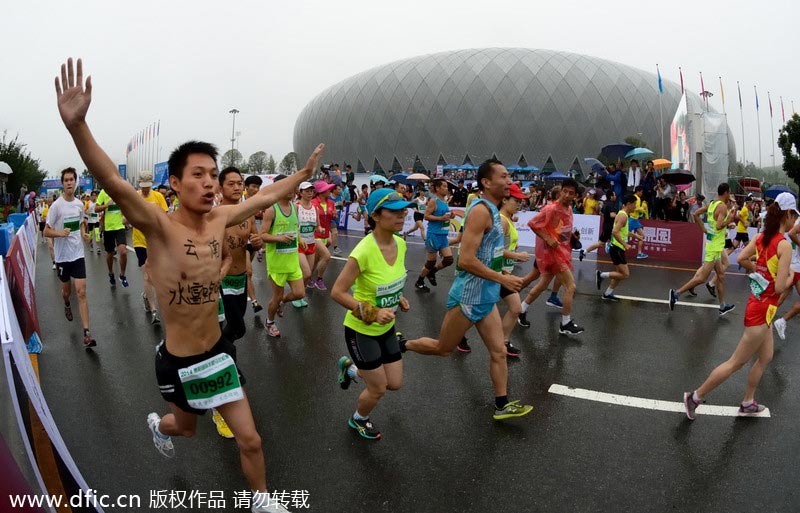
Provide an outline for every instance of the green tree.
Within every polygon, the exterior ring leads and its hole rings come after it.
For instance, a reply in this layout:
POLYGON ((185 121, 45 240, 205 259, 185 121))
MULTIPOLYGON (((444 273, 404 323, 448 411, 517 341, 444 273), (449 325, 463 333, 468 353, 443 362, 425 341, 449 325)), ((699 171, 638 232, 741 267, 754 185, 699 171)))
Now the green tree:
POLYGON ((268 154, 263 151, 258 151, 250 156, 248 160, 248 171, 253 174, 261 174, 265 172, 267 168, 268 158, 268 154))
POLYGON ((778 144, 784 157, 783 168, 787 176, 795 182, 795 184, 800 185, 800 115, 795 113, 779 131, 778 144))
POLYGON ((30 152, 24 148, 26 145, 20 142, 17 137, 7 142, 5 132, 0 140, 0 160, 8 164, 12 170, 12 174, 8 176, 8 181, 6 185, 6 190, 14 196, 15 200, 19 200, 18 196, 21 188, 24 184, 29 191, 38 191, 43 181, 47 177, 47 172, 41 169, 39 160, 31 157, 30 152))
POLYGON ((637 148, 648 148, 648 146, 646 142, 638 138, 633 136, 629 136, 624 139, 624 142, 633 146, 637 148))
POLYGON ((266 166, 266 171, 271 174, 276 172, 277 164, 277 163, 272 155, 273 154, 269 154, 266 166))
POLYGON ((225 152, 222 157, 221 162, 222 168, 233 166, 239 168, 244 164, 244 160, 242 155, 237 149, 232 149, 225 152))
POLYGON ((281 173, 287 174, 291 174, 297 171, 296 159, 297 157, 295 152, 290 152, 282 159, 277 170, 281 173))

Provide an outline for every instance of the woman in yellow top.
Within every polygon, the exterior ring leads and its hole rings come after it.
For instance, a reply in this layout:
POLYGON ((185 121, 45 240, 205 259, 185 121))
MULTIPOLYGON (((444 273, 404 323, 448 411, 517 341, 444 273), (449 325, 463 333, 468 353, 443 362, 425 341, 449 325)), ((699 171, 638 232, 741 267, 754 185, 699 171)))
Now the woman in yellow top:
POLYGON ((587 193, 583 203, 583 215, 594 215, 599 214, 599 194, 594 189, 590 189, 587 193))
POLYGON ((348 419, 348 425, 364 438, 376 440, 381 438, 381 434, 369 420, 369 415, 387 390, 397 390, 403 385, 401 353, 405 340, 394 329, 396 309, 408 312, 410 306, 403 293, 406 276, 405 261, 406 243, 397 233, 402 231, 407 208, 416 206, 393 190, 381 188, 371 193, 365 206, 373 231, 359 242, 350 254, 343 270, 332 288, 331 297, 348 310, 344 320, 346 344, 351 357, 343 356, 338 362, 340 386, 345 390, 357 376, 364 380, 366 387, 359 396, 355 413, 348 419))
MULTIPOLYGON (((512 274, 516 262, 527 262, 530 257, 529 253, 518 251, 518 233, 512 219, 519 210, 522 200, 526 197, 517 184, 511 184, 509 191, 509 195, 503 199, 500 210, 501 222, 504 234, 505 249, 503 253, 503 261, 502 274, 512 274)), ((505 303, 508 309, 502 320, 502 325, 507 356, 519 356, 521 351, 510 343, 510 337, 521 311, 521 301, 519 293, 501 287, 500 297, 505 303)))

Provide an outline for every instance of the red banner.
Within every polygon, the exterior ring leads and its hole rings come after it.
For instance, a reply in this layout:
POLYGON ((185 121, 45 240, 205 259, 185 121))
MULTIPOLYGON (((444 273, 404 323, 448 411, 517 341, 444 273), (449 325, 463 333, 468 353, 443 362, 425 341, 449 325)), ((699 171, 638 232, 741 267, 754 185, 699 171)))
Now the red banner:
MULTIPOLYGON (((640 220, 644 227, 645 241, 643 249, 652 259, 663 260, 693 262, 701 263, 703 255, 703 233, 695 222, 671 222, 656 220, 640 220)), ((634 248, 638 247, 638 241, 631 239, 631 243, 634 248)))
POLYGON ((5 260, 6 272, 14 308, 25 341, 27 341, 34 332, 39 332, 39 322, 35 304, 34 285, 31 279, 31 273, 26 269, 27 263, 20 242, 20 237, 14 237, 5 260))

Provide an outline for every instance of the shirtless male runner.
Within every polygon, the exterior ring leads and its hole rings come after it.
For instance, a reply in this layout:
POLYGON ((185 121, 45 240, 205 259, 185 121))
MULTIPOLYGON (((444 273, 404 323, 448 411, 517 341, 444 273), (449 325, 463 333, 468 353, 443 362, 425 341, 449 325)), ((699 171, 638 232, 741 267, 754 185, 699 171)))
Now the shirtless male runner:
POLYGON ((166 339, 158 348, 156 356, 156 374, 162 395, 168 402, 171 412, 160 418, 155 412, 147 415, 156 448, 166 456, 175 456, 171 436, 190 436, 195 433, 197 416, 215 406, 227 421, 239 447, 242 470, 253 492, 252 511, 281 512, 287 510, 268 496, 264 455, 248 400, 242 388, 243 379, 235 364, 235 346, 222 336, 217 320, 217 305, 225 227, 238 225, 287 194, 310 176, 325 145, 317 146, 304 168, 285 180, 261 190, 256 199, 235 205, 225 205, 212 209, 217 178, 216 149, 212 145, 193 141, 181 145, 168 160, 170 186, 177 194, 182 208, 170 214, 147 202, 117 172, 116 166, 95 140, 86 122, 92 91, 91 77, 87 78, 84 88, 82 63, 79 58, 76 71, 71 58, 61 68, 61 76, 55 79, 59 113, 87 168, 116 202, 132 224, 141 230, 151 244, 148 257, 166 332, 166 339))

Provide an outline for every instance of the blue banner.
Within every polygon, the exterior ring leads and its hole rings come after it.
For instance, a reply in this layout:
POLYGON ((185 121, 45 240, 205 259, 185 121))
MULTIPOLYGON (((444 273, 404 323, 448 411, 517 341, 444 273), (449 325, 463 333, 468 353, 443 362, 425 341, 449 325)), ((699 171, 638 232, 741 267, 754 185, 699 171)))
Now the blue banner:
POLYGON ((154 186, 164 184, 168 184, 168 162, 161 162, 154 165, 154 186))
POLYGON ((127 165, 125 164, 119 164, 118 167, 119 168, 119 172, 122 178, 127 180, 127 165))

